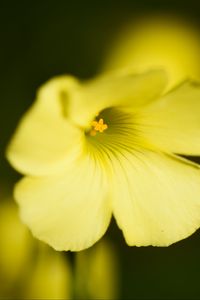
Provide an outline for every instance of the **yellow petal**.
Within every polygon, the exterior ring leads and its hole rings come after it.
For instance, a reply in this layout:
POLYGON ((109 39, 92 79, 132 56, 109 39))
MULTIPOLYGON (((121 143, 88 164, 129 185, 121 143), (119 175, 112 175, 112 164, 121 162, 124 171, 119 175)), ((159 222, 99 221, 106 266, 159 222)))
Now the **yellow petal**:
POLYGON ((67 121, 67 107, 70 93, 74 90, 77 84, 73 78, 65 76, 53 79, 44 85, 39 91, 37 100, 30 110, 25 115, 22 119, 12 139, 7 151, 7 155, 8 159, 15 168, 21 172, 33 175, 40 175, 54 173, 65 168, 68 162, 72 160, 79 155, 82 147, 82 134, 79 129, 75 127, 67 121))
POLYGON ((91 300, 92 299, 117 299, 119 292, 119 281, 118 279, 119 273, 117 261, 116 249, 110 244, 104 241, 99 244, 91 250, 91 254, 90 261, 88 276, 88 287, 91 300))
POLYGON ((52 176, 48 178, 38 178, 36 179, 27 177, 17 184, 15 191, 15 197, 20 206, 22 218, 32 231, 35 236, 49 244, 57 250, 70 250, 77 251, 88 247, 95 243, 105 232, 109 223, 111 215, 111 211, 110 204, 107 198, 107 184, 106 179, 99 167, 98 162, 94 162, 91 158, 88 157, 81 161, 77 161, 76 165, 60 176, 52 176))
POLYGON ((143 74, 135 75, 125 72, 114 74, 109 74, 90 81, 84 84, 74 92, 69 111, 70 117, 78 124, 82 126, 88 126, 99 112, 104 109, 115 106, 128 106, 137 107, 155 100, 162 92, 166 83, 166 75, 164 71, 158 70, 150 71, 143 74))
POLYGON ((0 210, 0 231, 1 235, 0 242, 0 272, 2 277, 1 280, 0 287, 1 289, 3 284, 4 288, 8 285, 9 291, 11 286, 20 277, 30 260, 33 243, 28 228, 21 223, 18 214, 17 208, 14 204, 13 199, 8 199, 1 203, 0 210))
POLYGON ((141 150, 132 154, 128 153, 124 156, 119 156, 117 161, 113 164, 116 174, 112 188, 113 194, 113 203, 114 215, 119 226, 122 230, 126 240, 129 245, 144 246, 152 245, 157 246, 166 246, 178 241, 187 237, 200 227, 200 169, 196 166, 191 165, 179 160, 177 157, 168 157, 167 155, 141 150))
POLYGON ((171 15, 155 14, 150 16, 146 15, 128 26, 122 31, 119 37, 115 42, 109 54, 109 56, 103 69, 110 70, 121 68, 128 68, 138 72, 142 72, 151 68, 160 67, 165 69, 169 75, 169 80, 168 89, 185 79, 189 77, 195 79, 200 79, 200 65, 199 61, 200 45, 200 38, 199 31, 190 23, 171 15))
POLYGON ((34 259, 33 269, 30 269, 30 273, 26 280, 24 278, 24 286, 23 293, 24 299, 72 299, 71 290, 72 276, 69 264, 66 258, 60 253, 56 252, 44 245, 39 248, 37 255, 34 259))
POLYGON ((118 299, 119 289, 119 273, 118 258, 116 248, 109 241, 102 240, 92 247, 84 251, 79 252, 76 254, 75 275, 75 299, 118 299))
POLYGON ((144 140, 167 152, 171 152, 188 155, 200 155, 200 86, 190 83, 185 83, 165 96, 161 99, 149 105, 138 113, 135 120, 138 129, 140 133, 140 138, 144 137, 144 140))

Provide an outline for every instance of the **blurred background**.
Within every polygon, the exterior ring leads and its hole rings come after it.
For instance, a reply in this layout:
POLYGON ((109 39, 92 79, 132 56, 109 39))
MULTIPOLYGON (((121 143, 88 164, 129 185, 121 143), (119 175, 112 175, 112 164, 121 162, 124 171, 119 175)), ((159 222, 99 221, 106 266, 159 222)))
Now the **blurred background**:
MULTIPOLYGON (((56 299, 63 298, 92 299, 200 299, 200 230, 190 237, 167 248, 145 247, 139 248, 127 246, 119 229, 113 220, 104 240, 92 248, 77 255, 73 253, 58 253, 34 240, 26 229, 18 229, 18 219, 13 223, 18 216, 11 197, 13 185, 21 177, 8 164, 4 157, 6 146, 20 118, 34 100, 37 88, 48 79, 56 75, 69 74, 85 79, 92 77, 99 73, 116 65, 117 56, 112 62, 112 52, 115 48, 115 41, 122 36, 125 28, 140 19, 144 20, 151 16, 166 14, 169 20, 177 18, 189 26, 189 33, 185 30, 187 38, 177 49, 176 56, 172 63, 179 64, 180 55, 185 51, 186 55, 181 59, 192 62, 184 71, 196 79, 200 79, 200 2, 196 1, 159 0, 88 1, 90 0, 64 1, 54 0, 31 1, 3 1, 0 8, 0 35, 1 39, 0 56, 1 63, 0 82, 1 87, 0 130, 0 233, 1 240, 0 247, 0 298, 6 296, 13 297, 56 299), (50 290, 51 282, 55 283, 55 289, 50 290), (52 265, 51 271, 47 268, 52 265), (192 26, 196 28, 193 32, 192 26)), ((138 48, 141 54, 143 48, 138 48)), ((199 158, 192 158, 198 162, 199 158)), ((172 67, 171 73, 175 72, 172 67)))

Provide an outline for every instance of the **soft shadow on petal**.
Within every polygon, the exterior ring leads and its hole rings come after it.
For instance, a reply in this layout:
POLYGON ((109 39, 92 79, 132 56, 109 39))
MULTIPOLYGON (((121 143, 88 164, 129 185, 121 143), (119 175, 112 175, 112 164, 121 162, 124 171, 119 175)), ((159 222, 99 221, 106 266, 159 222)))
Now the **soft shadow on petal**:
POLYGON ((81 126, 88 126, 98 113, 104 109, 115 106, 126 106, 135 108, 151 102, 159 97, 163 91, 167 81, 166 73, 162 70, 152 70, 141 74, 134 74, 130 72, 120 72, 106 75, 99 77, 84 84, 73 93, 73 98, 70 104, 69 114, 73 121, 81 126))
POLYGON ((187 237, 200 227, 200 172, 199 168, 176 157, 171 157, 166 155, 143 150, 123 156, 119 156, 117 161, 113 161, 113 166, 116 176, 113 176, 112 190, 114 215, 119 226, 122 230, 128 245, 145 246, 151 245, 156 246, 166 246, 178 241, 187 237))
POLYGON ((80 129, 77 128, 68 121, 66 116, 67 112, 68 101, 71 93, 75 89, 77 84, 73 78, 67 76, 63 76, 49 81, 39 91, 37 100, 31 108, 22 119, 13 137, 7 150, 7 158, 16 169, 25 174, 38 175, 43 175, 53 173, 64 170, 67 164, 75 159, 81 153, 83 140, 83 135, 80 129))
POLYGON ((110 203, 107 196, 107 183, 105 175, 100 169, 99 165, 88 156, 84 160, 80 161, 65 173, 59 176, 52 176, 48 178, 34 178, 28 177, 21 180, 17 185, 15 191, 15 197, 20 207, 22 218, 32 231, 36 237, 46 242, 57 250, 67 250, 78 251, 91 246, 105 233, 111 218, 111 210, 110 203))
POLYGON ((164 97, 142 109, 135 118, 135 122, 140 133, 140 137, 143 138, 147 142, 166 152, 171 152, 188 155, 200 155, 200 85, 189 82, 184 83, 166 95, 164 97))

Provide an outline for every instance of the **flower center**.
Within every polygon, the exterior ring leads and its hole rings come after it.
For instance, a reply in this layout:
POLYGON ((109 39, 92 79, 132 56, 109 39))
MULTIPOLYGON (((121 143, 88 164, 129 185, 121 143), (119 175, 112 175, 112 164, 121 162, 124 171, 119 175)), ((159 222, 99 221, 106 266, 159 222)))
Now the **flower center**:
POLYGON ((126 107, 111 107, 103 110, 98 113, 91 123, 90 127, 85 129, 85 144, 86 148, 89 152, 92 157, 98 157, 98 160, 104 163, 106 161, 110 167, 112 164, 112 157, 116 159, 120 157, 124 159, 131 153, 133 153, 137 149, 141 142, 140 139, 140 129, 137 124, 137 115, 133 111, 129 112, 126 107))
POLYGON ((98 119, 100 120, 96 120, 92 122, 91 126, 93 127, 90 132, 91 137, 92 136, 94 136, 98 133, 97 132, 103 133, 108 127, 108 125, 104 123, 104 122, 103 118, 98 119))

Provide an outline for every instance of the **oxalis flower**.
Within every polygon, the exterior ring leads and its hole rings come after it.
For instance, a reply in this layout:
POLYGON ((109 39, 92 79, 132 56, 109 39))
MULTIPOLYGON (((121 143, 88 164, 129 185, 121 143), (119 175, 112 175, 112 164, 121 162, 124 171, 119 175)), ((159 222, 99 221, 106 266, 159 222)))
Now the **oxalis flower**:
POLYGON ((82 84, 70 76, 58 77, 47 82, 38 92, 36 102, 23 118, 8 148, 7 156, 12 165, 26 176, 16 186, 14 195, 20 207, 22 218, 36 236, 58 250, 69 250, 78 251, 93 245, 105 232, 113 215, 122 231, 128 245, 145 246, 149 245, 160 246, 167 246, 192 234, 200 225, 200 173, 199 166, 177 155, 200 155, 200 87, 190 82, 185 82, 166 94, 163 92, 167 83, 166 72, 159 70, 152 71, 137 75, 121 73, 104 75, 82 84))

